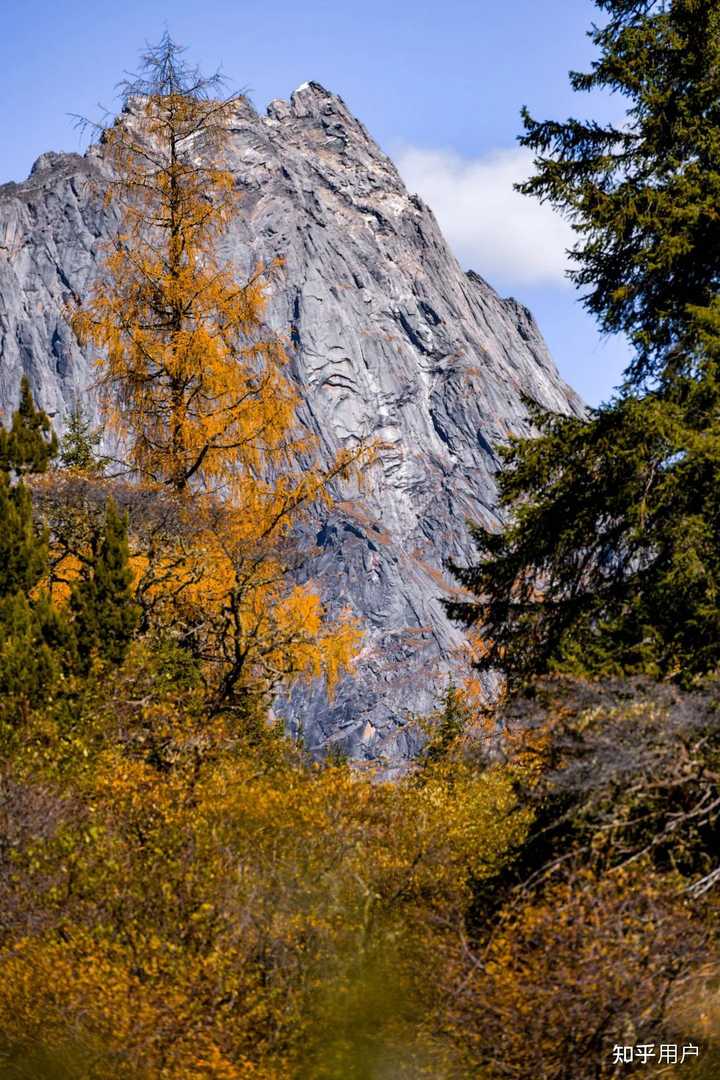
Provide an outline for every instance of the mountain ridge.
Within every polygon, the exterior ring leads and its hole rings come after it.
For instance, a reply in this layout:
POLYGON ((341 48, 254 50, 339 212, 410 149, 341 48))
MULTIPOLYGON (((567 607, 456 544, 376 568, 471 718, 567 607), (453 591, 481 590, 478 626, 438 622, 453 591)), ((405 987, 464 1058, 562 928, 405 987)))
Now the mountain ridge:
MULTIPOLYGON (((319 753, 334 744, 354 758, 386 758, 392 765, 409 756, 418 742, 408 716, 430 710, 463 648, 463 634, 446 620, 439 598, 446 588, 443 561, 471 554, 466 518, 497 527, 494 446, 508 436, 531 431, 523 398, 560 412, 580 412, 583 404, 561 380, 530 312, 514 298, 504 299, 475 271, 464 272, 450 251, 428 206, 406 189, 395 167, 339 97, 312 81, 296 89, 288 101, 272 101, 263 116, 244 100, 233 117, 228 163, 242 194, 241 213, 221 242, 221 252, 245 274, 259 261, 283 258, 283 273, 270 298, 268 322, 289 337, 291 374, 301 393, 300 421, 317 437, 323 459, 363 438, 379 440, 384 446, 361 491, 353 485, 338 488, 334 509, 314 511, 305 539, 317 549, 300 576, 317 583, 329 607, 354 609, 367 631, 357 678, 344 680, 331 702, 320 685, 296 687, 276 710, 319 753)), ((0 403, 8 416, 14 406, 21 372, 28 374, 39 403, 54 415, 59 429, 77 394, 88 396, 93 367, 67 325, 66 311, 98 274, 103 240, 113 233, 118 218, 87 181, 105 176, 102 145, 93 145, 84 155, 49 152, 38 157, 27 180, 0 187, 0 403)))

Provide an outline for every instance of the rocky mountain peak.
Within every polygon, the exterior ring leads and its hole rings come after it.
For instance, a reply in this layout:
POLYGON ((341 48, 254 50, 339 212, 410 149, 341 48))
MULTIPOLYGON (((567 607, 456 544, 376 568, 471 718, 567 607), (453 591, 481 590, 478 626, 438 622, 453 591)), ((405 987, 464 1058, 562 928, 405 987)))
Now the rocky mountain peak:
MULTIPOLYGON (((317 511, 305 540, 316 550, 302 574, 316 583, 330 608, 352 607, 367 630, 357 678, 345 680, 331 702, 320 686, 298 688, 277 708, 315 750, 335 744, 353 756, 402 760, 418 742, 411 715, 430 710, 463 649, 463 635, 445 619, 439 597, 452 587, 443 572, 443 559, 470 555, 467 518, 496 526, 495 446, 510 435, 529 431, 523 397, 560 412, 580 410, 579 398, 561 381, 531 314, 515 300, 502 299, 476 272, 464 273, 443 238, 430 208, 406 190, 396 169, 339 97, 310 81, 259 115, 248 101, 239 105, 234 120, 228 163, 242 195, 242 212, 222 242, 222 252, 242 274, 261 260, 284 259, 283 277, 271 299, 269 321, 291 341, 291 371, 302 395, 301 421, 316 435, 320 452, 328 461, 338 447, 371 437, 384 446, 362 489, 340 488, 333 511, 317 511)), ((83 295, 98 272, 102 244, 117 226, 113 209, 104 207, 88 180, 103 175, 103 147, 99 144, 83 155, 43 153, 26 182, 0 187, 0 402, 7 416, 14 405, 21 373, 27 373, 39 402, 61 423, 79 392, 92 399, 90 358, 80 349, 66 322, 67 303, 83 295)))

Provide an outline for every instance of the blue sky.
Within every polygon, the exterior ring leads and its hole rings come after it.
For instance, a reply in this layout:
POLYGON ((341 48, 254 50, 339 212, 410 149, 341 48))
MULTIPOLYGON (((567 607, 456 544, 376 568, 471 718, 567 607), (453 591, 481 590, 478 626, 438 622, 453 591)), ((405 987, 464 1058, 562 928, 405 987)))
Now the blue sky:
POLYGON ((526 173, 529 163, 516 143, 523 103, 539 118, 561 118, 571 113, 620 116, 621 103, 572 95, 567 82, 567 70, 587 67, 593 55, 585 30, 600 16, 591 0, 375 0, 307 0, 303 3, 278 0, 267 6, 242 0, 173 0, 125 0, 120 4, 65 0, 7 3, 0 47, 0 110, 4 120, 0 151, 0 182, 25 178, 35 158, 45 150, 81 150, 69 113, 97 116, 99 104, 113 108, 116 84, 126 70, 133 70, 144 41, 155 41, 166 27, 206 70, 221 66, 235 85, 247 89, 259 110, 311 78, 340 95, 399 166, 407 183, 430 203, 463 266, 477 270, 505 295, 515 295, 533 310, 564 376, 591 404, 609 396, 628 358, 627 346, 619 339, 602 339, 563 277, 565 224, 535 202, 512 194, 512 181, 526 173))

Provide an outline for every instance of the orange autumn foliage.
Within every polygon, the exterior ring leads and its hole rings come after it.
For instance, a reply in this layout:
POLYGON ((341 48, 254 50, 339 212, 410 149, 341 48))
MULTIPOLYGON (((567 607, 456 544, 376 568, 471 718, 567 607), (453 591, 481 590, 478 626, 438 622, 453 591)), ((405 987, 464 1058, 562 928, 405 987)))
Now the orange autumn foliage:
POLYGON ((145 484, 174 493, 194 535, 192 544, 138 553, 136 578, 146 600, 175 605, 178 626, 207 660, 216 691, 226 700, 240 684, 267 695, 284 679, 325 674, 331 684, 350 664, 361 637, 354 622, 342 613, 333 627, 324 624, 321 600, 312 588, 289 587, 287 541, 308 507, 320 501, 330 504, 330 485, 366 457, 364 449, 342 452, 326 469, 312 464, 313 441, 296 424, 297 393, 283 371, 288 358, 282 340, 265 326, 267 292, 279 262, 244 277, 217 252, 220 239, 241 209, 233 176, 224 163, 232 120, 240 99, 213 96, 217 85, 184 67, 178 47, 167 38, 144 59, 147 78, 126 89, 126 113, 103 134, 104 156, 112 170, 105 201, 120 208, 121 225, 105 256, 104 275, 72 317, 78 339, 97 348, 98 387, 108 423, 135 477, 145 484))
MULTIPOLYGON (((107 264, 108 283, 75 318, 78 331, 100 348, 100 388, 134 473, 130 482, 70 469, 30 480, 35 513, 50 533, 49 584, 60 607, 72 582, 94 571, 89 558, 111 496, 129 529, 134 598, 123 585, 116 604, 140 607, 143 627, 122 652, 77 664, 61 618, 46 621, 48 674, 25 692, 21 711, 10 694, 0 700, 0 1080, 339 1080, 616 1080, 620 1074, 712 1080, 719 1068, 717 842, 720 835, 720 730, 717 682, 686 694, 675 687, 537 681, 526 699, 505 697, 493 711, 483 701, 486 685, 449 686, 436 713, 418 722, 427 742, 403 775, 343 764, 339 754, 321 763, 284 737, 265 707, 277 688, 296 678, 324 676, 331 685, 349 662, 358 635, 350 618, 328 625, 315 591, 290 584, 287 571, 302 552, 293 531, 305 510, 351 462, 343 457, 325 471, 309 466, 309 442, 294 431, 294 395, 283 374, 284 351, 262 328, 263 274, 238 287, 241 303, 213 246, 233 207, 232 187, 219 162, 231 105, 202 95, 202 83, 184 87, 168 40, 151 55, 156 91, 133 99, 131 114, 105 137, 126 218, 107 264), (704 1040, 698 1067, 627 1069, 612 1059, 615 1043, 704 1040)), ((27 619, 5 619, 13 677, 30 655, 27 619)))
POLYGON ((165 662, 137 646, 110 686, 102 681, 87 687, 80 723, 40 715, 12 752, 12 771, 0 774, 0 827, 14 838, 12 863, 0 863, 0 1065, 80 1080, 104 1080, 112 1074, 135 1080, 163 1080, 362 1076, 385 1068, 400 1079, 454 1077, 455 1047, 435 1032, 436 989, 425 977, 455 939, 468 899, 467 873, 489 873, 527 828, 503 774, 460 769, 452 780, 440 770, 394 783, 342 766, 313 765, 276 732, 249 741, 227 717, 207 717, 196 691, 164 678, 165 662))
POLYGON ((143 479, 170 485, 179 493, 193 487, 223 491, 250 468, 264 470, 269 456, 276 462, 300 445, 289 437, 297 397, 281 370, 287 359, 281 340, 263 326, 268 273, 260 266, 246 281, 216 254, 218 241, 240 209, 232 175, 221 163, 237 98, 217 102, 178 87, 132 99, 132 109, 104 133, 104 154, 115 175, 106 187, 106 203, 120 205, 121 228, 107 249, 104 276, 72 318, 78 337, 99 347, 99 385, 108 417, 120 438, 126 440, 130 462, 143 479))

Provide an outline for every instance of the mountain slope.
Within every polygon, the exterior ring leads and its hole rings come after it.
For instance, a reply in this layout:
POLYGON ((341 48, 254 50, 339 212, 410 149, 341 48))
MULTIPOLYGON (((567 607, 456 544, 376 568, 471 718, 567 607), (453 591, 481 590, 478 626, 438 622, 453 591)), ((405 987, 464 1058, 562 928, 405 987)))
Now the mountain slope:
MULTIPOLYGON (((302 573, 316 582, 331 607, 351 606, 367 628, 358 677, 344 682, 330 703, 320 687, 300 688, 277 708, 314 749, 335 743, 355 757, 384 755, 393 762, 411 753, 417 735, 405 724, 410 713, 431 709, 464 639, 446 620, 438 599, 445 588, 442 559, 469 554, 466 518, 496 524, 493 446, 509 434, 529 431, 522 395, 561 412, 580 410, 580 401, 560 378, 530 313, 515 301, 502 299, 476 273, 465 274, 450 252, 428 207, 406 190, 395 168, 338 98, 312 82, 298 89, 288 102, 274 101, 262 117, 245 102, 235 116, 229 165, 243 194, 243 212, 223 240, 223 252, 242 272, 279 255, 285 264, 271 300, 270 323, 290 336, 293 375, 302 393, 301 420, 317 435, 324 458, 364 437, 381 439, 383 448, 362 489, 339 490, 336 508, 315 514, 308 536, 318 549, 302 573)), ((116 226, 113 209, 105 209, 92 181, 103 176, 102 145, 84 155, 44 154, 26 182, 0 187, 0 402, 7 414, 14 405, 21 372, 28 373, 40 403, 55 415, 58 427, 77 393, 88 393, 93 371, 66 324, 66 305, 84 294, 98 269, 99 247, 116 226)))

